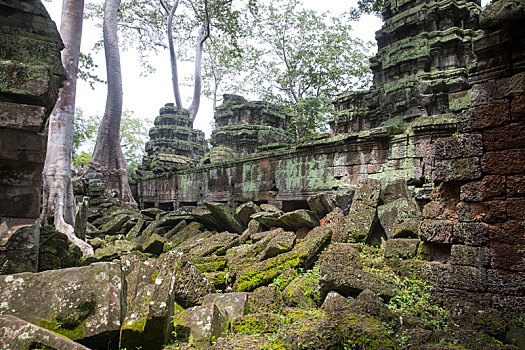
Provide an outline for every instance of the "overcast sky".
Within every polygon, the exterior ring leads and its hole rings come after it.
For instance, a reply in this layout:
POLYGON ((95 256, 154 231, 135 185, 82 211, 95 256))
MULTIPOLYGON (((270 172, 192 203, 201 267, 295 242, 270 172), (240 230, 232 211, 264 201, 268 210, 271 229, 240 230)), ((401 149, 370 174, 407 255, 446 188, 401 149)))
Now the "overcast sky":
MULTIPOLYGON (((123 76, 123 108, 134 112, 135 116, 152 122, 157 115, 159 110, 164 104, 173 100, 168 51, 160 52, 158 56, 150 58, 157 70, 155 73, 147 76, 141 76, 141 68, 137 54, 131 50, 121 52, 121 60, 123 76)), ((107 91, 104 84, 95 84, 95 90, 91 89, 87 83, 79 80, 77 88, 77 95, 76 106, 82 108, 85 115, 102 115, 104 111, 107 91)), ((357 3, 357 0, 331 0, 327 1, 311 0, 303 0, 304 6, 321 12, 329 10, 333 15, 338 15, 357 3)), ((374 16, 364 16, 360 21, 352 24, 354 31, 353 35, 367 41, 371 40, 375 42, 374 35, 381 25, 381 20, 374 16)), ((213 119, 212 102, 203 97, 194 127, 204 131, 208 138, 211 133, 211 123, 213 119)), ((102 37, 102 30, 94 25, 93 21, 84 21, 81 52, 93 52, 92 48, 94 43, 102 37)), ((44 3, 50 15, 60 28, 60 20, 62 0, 52 0, 44 3)), ((101 78, 105 79, 104 51, 94 55, 96 63, 99 65, 98 74, 101 78)), ((181 63, 179 65, 179 75, 190 76, 193 72, 193 63, 181 63)), ((182 87, 182 95, 183 101, 188 101, 192 92, 191 88, 182 87)))

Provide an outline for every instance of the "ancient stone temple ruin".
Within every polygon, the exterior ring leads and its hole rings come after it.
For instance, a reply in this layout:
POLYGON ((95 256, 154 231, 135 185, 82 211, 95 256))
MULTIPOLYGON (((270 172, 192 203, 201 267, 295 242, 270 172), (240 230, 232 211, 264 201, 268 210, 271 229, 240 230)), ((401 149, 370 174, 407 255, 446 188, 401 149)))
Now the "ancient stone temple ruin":
POLYGON ((291 142, 291 137, 287 132, 289 121, 289 116, 284 113, 283 108, 263 101, 248 102, 243 97, 232 95, 224 95, 223 104, 218 107, 215 112, 215 128, 212 133, 211 142, 213 146, 222 146, 230 148, 236 156, 245 156, 253 153, 260 147, 277 147, 291 142))
POLYGON ((46 123, 58 96, 58 90, 65 79, 65 73, 60 60, 60 55, 63 45, 55 25, 49 17, 43 5, 37 1, 20 2, 0 1, 0 199, 0 267, 5 264, 5 269, 12 272, 37 270, 38 258, 39 224, 34 222, 40 217, 42 189, 42 172, 45 160, 46 136, 43 132, 46 123), (13 262, 7 265, 6 260, 13 262))
POLYGON ((149 132, 150 139, 145 148, 146 153, 141 169, 143 175, 147 172, 160 173, 187 167, 198 161, 207 151, 208 147, 202 131, 193 128, 193 123, 190 118, 188 110, 176 108, 173 103, 169 103, 160 109, 159 116, 155 117, 154 125, 149 132))
POLYGON ((419 117, 444 114, 450 111, 448 97, 450 93, 461 91, 469 87, 468 74, 475 66, 472 45, 473 40, 481 35, 478 22, 479 6, 477 1, 423 1, 412 1, 389 2, 383 11, 383 26, 376 34, 378 52, 371 62, 371 68, 373 75, 373 87, 368 91, 343 93, 335 101, 336 114, 330 123, 333 133, 340 133, 364 130, 380 126, 383 122, 398 123, 409 122, 419 117))
POLYGON ((10 77, 0 84, 0 187, 11 205, 0 204, 0 260, 0 312, 0 347, 15 349, 302 349, 525 349, 525 25, 525 1, 499 0, 483 9, 475 0, 429 0, 387 1, 383 27, 377 34, 379 50, 372 62, 374 85, 367 91, 342 93, 334 102, 337 111, 331 123, 332 133, 303 143, 289 143, 286 115, 276 106, 228 95, 218 109, 212 143, 228 157, 214 158, 206 150, 202 133, 193 130, 187 113, 166 104, 151 131, 138 186, 140 209, 126 207, 106 196, 99 178, 89 178, 78 192, 90 198, 89 222, 95 227, 88 240, 96 254, 72 261, 57 251, 72 250, 68 243, 50 244, 47 238, 38 247, 38 226, 33 224, 24 244, 10 246, 14 224, 33 222, 39 213, 33 201, 21 211, 24 193, 38 194, 42 148, 32 147, 41 141, 40 126, 50 109, 62 76, 57 54, 61 46, 53 26, 37 0, 18 3, 0 0, 0 56, 0 78, 13 71, 12 66, 46 73, 38 78, 46 87, 10 77), (50 49, 43 62, 36 49, 30 64, 25 63, 28 43, 50 49), (8 45, 14 34, 18 43, 19 55, 8 45), (7 261, 22 270, 5 270, 7 261), (21 90, 14 82, 22 81, 28 86, 21 90), (21 135, 36 143, 20 143, 21 135))

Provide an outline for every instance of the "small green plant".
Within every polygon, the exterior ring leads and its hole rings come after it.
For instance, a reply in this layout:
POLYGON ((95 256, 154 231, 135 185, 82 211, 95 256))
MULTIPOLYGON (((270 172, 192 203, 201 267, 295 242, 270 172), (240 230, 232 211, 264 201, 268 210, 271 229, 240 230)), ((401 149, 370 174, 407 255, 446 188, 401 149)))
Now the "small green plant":
POLYGON ((517 326, 521 328, 525 328, 525 314, 521 314, 517 320, 516 323, 517 326))

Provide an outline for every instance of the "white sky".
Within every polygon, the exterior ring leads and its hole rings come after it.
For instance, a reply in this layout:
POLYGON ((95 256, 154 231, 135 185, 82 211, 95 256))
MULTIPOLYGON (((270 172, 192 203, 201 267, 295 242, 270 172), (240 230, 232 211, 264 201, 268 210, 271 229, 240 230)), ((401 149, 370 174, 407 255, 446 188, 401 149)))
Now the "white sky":
MULTIPOLYGON (((172 102, 173 98, 169 60, 169 54, 166 50, 151 58, 152 65, 156 68, 156 72, 147 76, 141 76, 141 70, 138 56, 133 50, 123 51, 121 47, 121 60, 123 76, 123 108, 134 112, 134 116, 153 122, 160 108, 167 102, 172 102)), ((78 80, 76 106, 82 108, 85 115, 103 115, 105 107, 107 89, 105 84, 95 84, 95 90, 91 89, 87 83, 78 80)), ((324 1, 312 0, 303 0, 304 6, 321 12, 329 10, 334 15, 340 14, 351 7, 356 6, 357 0, 328 0, 324 1)), ((359 22, 352 23, 354 30, 353 35, 366 41, 374 41, 375 31, 381 27, 381 20, 374 16, 364 16, 359 22)), ((203 96, 198 114, 194 124, 195 128, 203 130, 208 138, 211 133, 211 125, 213 118, 212 101, 203 96)), ((102 37, 102 30, 94 25, 94 21, 84 21, 81 52, 92 52, 93 44, 102 37)), ((60 20, 62 0, 52 0, 44 3, 50 15, 60 28, 60 20)), ((105 79, 105 67, 103 50, 94 55, 95 63, 99 65, 97 73, 101 78, 105 79)), ((183 77, 192 75, 194 67, 192 63, 179 62, 179 72, 183 77)), ((183 102, 189 105, 188 101, 192 92, 191 88, 181 86, 183 102)))

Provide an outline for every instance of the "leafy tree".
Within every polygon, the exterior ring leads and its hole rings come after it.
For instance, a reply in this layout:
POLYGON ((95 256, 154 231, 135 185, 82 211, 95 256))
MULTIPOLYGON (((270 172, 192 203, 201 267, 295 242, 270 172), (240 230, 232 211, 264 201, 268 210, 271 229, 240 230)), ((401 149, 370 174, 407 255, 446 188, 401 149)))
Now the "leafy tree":
POLYGON ((63 3, 60 33, 64 42, 65 48, 60 55, 67 74, 67 79, 63 87, 59 92, 59 97, 51 115, 49 125, 46 159, 43 174, 43 203, 41 216, 42 222, 47 222, 51 217, 57 230, 65 234, 74 245, 78 246, 84 255, 93 254, 93 249, 89 244, 76 236, 73 227, 75 220, 75 204, 71 180, 71 153, 73 145, 74 118, 77 76, 82 30, 82 22, 84 7, 84 0, 64 0, 63 3))
POLYGON ((264 51, 259 70, 260 77, 257 83, 266 90, 264 98, 276 101, 288 101, 295 118, 297 137, 302 138, 321 128, 330 110, 327 102, 342 91, 367 87, 370 79, 367 54, 368 45, 350 36, 351 26, 342 22, 339 18, 329 17, 327 13, 318 14, 314 11, 301 8, 302 4, 297 0, 272 1, 269 6, 260 8, 257 24, 257 36, 264 51))
MULTIPOLYGON (((136 48, 141 55, 142 62, 147 71, 155 70, 147 61, 148 53, 157 53, 161 48, 169 50, 174 98, 177 108, 183 108, 180 92, 179 75, 177 67, 177 62, 179 55, 186 59, 193 59, 195 66, 193 77, 193 94, 192 101, 189 107, 190 117, 194 120, 199 109, 202 90, 202 59, 206 41, 212 36, 212 32, 223 33, 234 42, 238 32, 237 20, 240 13, 232 8, 232 0, 131 0, 123 3, 119 11, 118 26, 124 40, 127 44, 136 48)), ((90 17, 100 13, 101 9, 91 5, 90 17)))
MULTIPOLYGON (((130 168, 137 168, 142 159, 144 147, 147 140, 151 122, 139 118, 134 116, 132 111, 124 110, 122 114, 122 119, 120 127, 120 140, 124 155, 130 168)), ((91 159, 92 151, 94 145, 96 141, 97 131, 102 119, 100 116, 85 116, 82 110, 77 107, 76 116, 75 131, 73 137, 74 142, 73 155, 73 168, 77 170, 86 167, 91 159)))
POLYGON ((358 0, 358 6, 350 9, 349 12, 350 18, 354 20, 358 20, 363 14, 373 14, 380 17, 383 9, 387 5, 387 0, 358 0))

